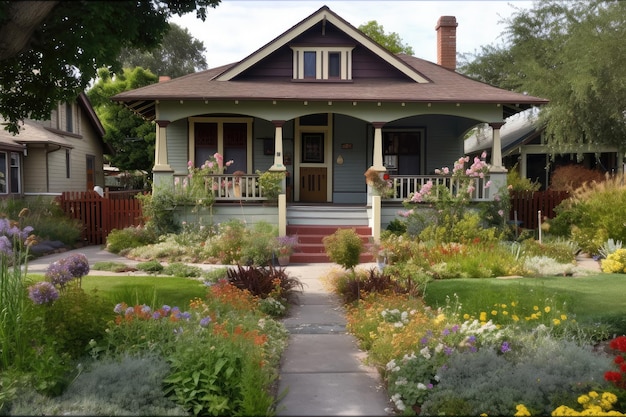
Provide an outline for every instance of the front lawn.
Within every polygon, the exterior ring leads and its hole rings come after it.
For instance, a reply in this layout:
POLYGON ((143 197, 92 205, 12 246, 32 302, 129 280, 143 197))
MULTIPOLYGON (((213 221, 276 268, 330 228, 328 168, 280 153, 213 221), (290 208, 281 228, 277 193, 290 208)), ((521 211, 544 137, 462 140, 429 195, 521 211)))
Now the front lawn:
POLYGON ((548 298, 552 303, 562 306, 565 302, 567 311, 574 316, 578 322, 587 324, 600 323, 611 324, 611 333, 626 334, 626 322, 623 318, 626 311, 626 275, 622 274, 601 274, 576 277, 555 277, 504 279, 485 278, 481 279, 453 279, 432 281, 427 287, 424 297, 425 302, 432 307, 443 307, 455 293, 463 307, 462 311, 478 313, 497 304, 523 301, 533 305, 542 305, 548 298))

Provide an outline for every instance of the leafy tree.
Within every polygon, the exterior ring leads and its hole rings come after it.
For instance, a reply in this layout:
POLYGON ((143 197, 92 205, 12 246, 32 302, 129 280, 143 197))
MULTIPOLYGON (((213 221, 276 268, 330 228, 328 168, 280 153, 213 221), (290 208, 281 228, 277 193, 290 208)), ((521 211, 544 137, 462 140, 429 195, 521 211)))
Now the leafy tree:
POLYGON ((40 2, 0 0, 0 92, 0 113, 8 122, 5 129, 17 134, 19 130, 19 121, 25 118, 47 119, 57 102, 73 100, 95 77, 98 68, 108 67, 114 71, 120 71, 119 55, 123 47, 152 48, 160 43, 168 27, 168 19, 174 15, 181 15, 195 11, 198 18, 205 20, 208 7, 216 7, 221 0, 148 0, 113 2, 101 1, 40 2))
POLYGON ((473 61, 461 63, 458 69, 468 75, 501 87, 550 99, 550 103, 541 113, 540 122, 545 123, 548 142, 557 152, 561 148, 586 145, 612 145, 624 152, 626 145, 626 58, 623 45, 626 38, 626 3, 615 0, 570 1, 564 0, 546 0, 534 4, 532 9, 518 10, 506 21, 505 44, 500 46, 483 47, 473 61))
POLYGON ((170 22, 170 27, 164 36, 163 41, 158 47, 145 51, 140 49, 124 47, 122 50, 119 58, 124 68, 130 68, 141 67, 148 70, 157 75, 164 75, 174 78, 207 69, 208 65, 204 56, 206 49, 202 41, 193 38, 187 29, 170 22))
POLYGON ((137 67, 133 69, 124 69, 122 73, 115 76, 106 68, 101 68, 98 72, 98 78, 95 85, 86 93, 106 131, 104 140, 112 146, 116 153, 110 157, 111 164, 125 171, 143 170, 150 173, 154 164, 154 154, 156 134, 154 125, 146 121, 126 108, 110 100, 111 97, 121 92, 141 87, 157 82, 157 76, 141 67, 137 67))
POLYGON ((394 54, 399 53, 404 53, 410 55, 414 55, 414 52, 411 46, 403 44, 401 37, 395 32, 385 33, 383 26, 378 24, 374 19, 374 21, 370 21, 365 24, 359 26, 358 29, 360 30, 373 40, 377 42, 394 54))

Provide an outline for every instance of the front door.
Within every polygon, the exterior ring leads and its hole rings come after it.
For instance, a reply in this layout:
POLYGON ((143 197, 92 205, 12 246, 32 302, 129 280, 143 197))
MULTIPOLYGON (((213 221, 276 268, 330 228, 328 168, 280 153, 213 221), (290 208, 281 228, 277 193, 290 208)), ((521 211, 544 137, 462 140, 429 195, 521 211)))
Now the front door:
POLYGON ((303 132, 301 135, 301 151, 300 160, 299 179, 298 183, 299 187, 299 200, 302 202, 327 202, 327 188, 328 178, 325 153, 325 134, 320 132, 303 132))

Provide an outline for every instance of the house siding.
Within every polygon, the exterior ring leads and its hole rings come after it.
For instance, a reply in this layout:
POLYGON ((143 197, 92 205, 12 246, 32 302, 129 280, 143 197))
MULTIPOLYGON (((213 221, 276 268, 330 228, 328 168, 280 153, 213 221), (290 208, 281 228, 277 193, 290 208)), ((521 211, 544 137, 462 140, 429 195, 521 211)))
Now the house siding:
POLYGON ((171 168, 179 175, 183 175, 188 173, 188 169, 187 165, 189 160, 189 134, 187 119, 181 119, 170 124, 167 128, 167 143, 168 161, 171 168))

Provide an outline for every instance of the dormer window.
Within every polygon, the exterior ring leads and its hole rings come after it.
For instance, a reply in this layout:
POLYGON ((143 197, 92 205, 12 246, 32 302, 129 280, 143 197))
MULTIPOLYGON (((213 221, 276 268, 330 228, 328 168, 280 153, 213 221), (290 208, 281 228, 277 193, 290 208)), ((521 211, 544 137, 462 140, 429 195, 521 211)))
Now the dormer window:
POLYGON ((293 80, 313 81, 328 80, 346 81, 352 79, 352 51, 353 47, 345 47, 332 46, 328 47, 292 47, 293 53, 293 80))

